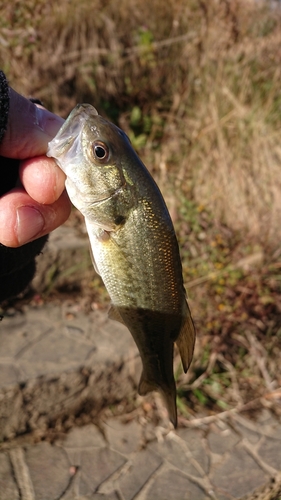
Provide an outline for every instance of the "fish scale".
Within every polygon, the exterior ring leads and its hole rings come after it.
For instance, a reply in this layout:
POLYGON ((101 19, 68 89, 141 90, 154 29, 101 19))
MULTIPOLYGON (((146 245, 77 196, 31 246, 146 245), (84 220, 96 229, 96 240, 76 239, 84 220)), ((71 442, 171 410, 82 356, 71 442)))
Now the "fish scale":
POLYGON ((47 155, 54 157, 58 165, 66 173, 66 188, 72 202, 84 215, 89 238, 94 266, 101 276, 112 301, 109 317, 125 324, 133 336, 141 356, 143 368, 138 391, 142 395, 157 389, 163 394, 171 422, 177 426, 176 389, 173 371, 173 359, 174 341, 178 345, 184 369, 186 372, 192 358, 195 339, 195 331, 185 293, 178 245, 172 222, 161 192, 150 174, 133 149, 125 133, 98 114, 89 103, 76 106, 56 136, 49 144, 47 155))

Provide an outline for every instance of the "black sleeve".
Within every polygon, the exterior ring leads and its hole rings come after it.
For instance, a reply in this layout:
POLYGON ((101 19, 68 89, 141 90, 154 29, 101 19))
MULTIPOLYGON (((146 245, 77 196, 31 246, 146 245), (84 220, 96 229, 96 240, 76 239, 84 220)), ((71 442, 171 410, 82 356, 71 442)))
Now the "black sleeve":
POLYGON ((2 140, 6 130, 8 118, 9 108, 9 87, 6 79, 4 74, 1 70, 0 73, 0 142, 2 140))
MULTIPOLYGON (((33 277, 36 269, 35 262, 35 257, 41 252, 48 237, 44 236, 34 241, 22 246, 18 248, 8 248, 0 243, 0 302, 17 295, 25 289, 33 277)), ((0 156, 0 197, 15 186, 18 176, 19 161, 17 160, 6 158, 0 156)), ((9 108, 9 88, 8 83, 3 72, 0 70, 0 143, 3 138, 7 127, 9 108)))

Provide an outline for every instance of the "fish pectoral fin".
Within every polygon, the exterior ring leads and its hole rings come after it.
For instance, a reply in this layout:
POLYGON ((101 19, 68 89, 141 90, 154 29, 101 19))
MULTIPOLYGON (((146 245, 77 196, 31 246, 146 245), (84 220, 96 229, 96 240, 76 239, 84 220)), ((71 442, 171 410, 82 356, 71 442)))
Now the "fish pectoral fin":
POLYGON ((195 329, 192 318, 188 307, 187 314, 179 335, 176 341, 177 346, 179 350, 184 371, 186 373, 191 362, 193 355, 195 340, 195 329))
POLYGON ((116 308, 112 303, 108 312, 108 317, 112 320, 118 321, 119 322, 123 324, 125 324, 122 317, 121 316, 117 308, 116 308))
POLYGON ((95 261, 91 245, 90 243, 89 249, 91 260, 94 268, 97 274, 100 275, 100 273, 97 266, 96 261, 95 261))

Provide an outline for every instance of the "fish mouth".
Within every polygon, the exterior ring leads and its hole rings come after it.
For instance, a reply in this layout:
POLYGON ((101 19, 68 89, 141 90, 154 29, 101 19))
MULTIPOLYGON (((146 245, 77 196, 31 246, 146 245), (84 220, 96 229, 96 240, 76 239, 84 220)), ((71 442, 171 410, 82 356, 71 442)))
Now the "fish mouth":
POLYGON ((64 134, 67 133, 67 135, 76 136, 79 134, 82 129, 86 119, 91 115, 98 116, 98 112, 92 105, 88 104, 77 104, 75 108, 71 112, 64 123, 59 131, 57 136, 60 141, 64 138, 64 134))
POLYGON ((97 110, 89 104, 78 104, 71 112, 53 140, 49 142, 46 156, 55 158, 60 168, 66 173, 65 168, 60 159, 60 157, 64 157, 70 153, 75 155, 80 153, 81 149, 80 138, 82 129, 86 119, 91 115, 98 115, 97 110))
POLYGON ((71 112, 62 126, 59 131, 56 137, 59 140, 63 140, 66 133, 67 137, 72 136, 77 136, 82 128, 83 123, 85 122, 85 118, 89 116, 89 115, 93 115, 98 116, 98 112, 94 107, 89 104, 77 104, 75 108, 71 112))

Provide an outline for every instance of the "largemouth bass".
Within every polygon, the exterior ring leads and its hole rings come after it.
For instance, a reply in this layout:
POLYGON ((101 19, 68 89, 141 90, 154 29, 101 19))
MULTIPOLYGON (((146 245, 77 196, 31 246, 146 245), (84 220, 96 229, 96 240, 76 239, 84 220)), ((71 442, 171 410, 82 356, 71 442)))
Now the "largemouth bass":
POLYGON ((173 357, 174 341, 178 346, 185 373, 192 359, 195 337, 195 332, 184 289, 179 249, 172 222, 164 200, 154 180, 133 149, 127 136, 123 131, 99 115, 90 104, 82 104, 75 107, 54 139, 49 144, 47 155, 54 158, 66 175, 66 189, 72 202, 84 216, 89 237, 93 261, 96 270, 101 276, 112 301, 109 317, 125 324, 131 333, 139 350, 143 366, 138 391, 141 396, 158 389, 164 397, 171 422, 177 426, 176 389, 173 373, 173 357))

